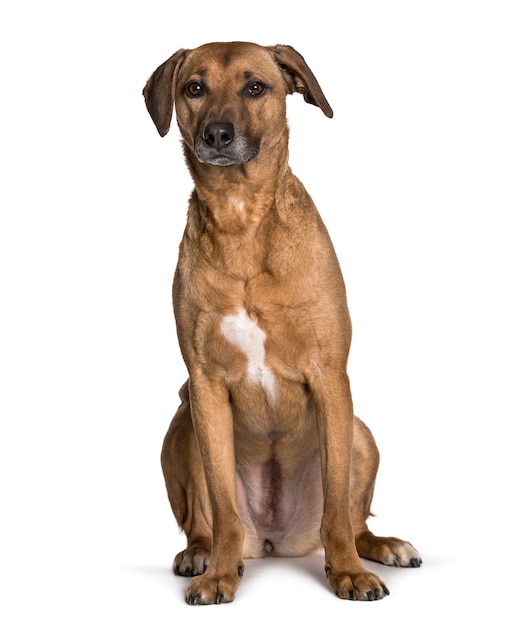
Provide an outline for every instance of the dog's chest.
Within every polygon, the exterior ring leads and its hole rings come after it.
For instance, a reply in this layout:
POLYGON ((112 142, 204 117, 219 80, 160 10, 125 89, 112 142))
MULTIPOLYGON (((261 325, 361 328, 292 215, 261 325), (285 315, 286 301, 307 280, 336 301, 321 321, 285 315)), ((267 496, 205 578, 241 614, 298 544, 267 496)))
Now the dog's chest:
POLYGON ((256 319, 251 318, 243 308, 239 308, 235 314, 223 316, 220 326, 221 332, 224 337, 232 346, 243 354, 246 360, 246 377, 251 383, 259 384, 269 398, 274 399, 276 395, 276 380, 273 372, 266 362, 266 352, 265 348, 266 334, 260 327, 256 319))

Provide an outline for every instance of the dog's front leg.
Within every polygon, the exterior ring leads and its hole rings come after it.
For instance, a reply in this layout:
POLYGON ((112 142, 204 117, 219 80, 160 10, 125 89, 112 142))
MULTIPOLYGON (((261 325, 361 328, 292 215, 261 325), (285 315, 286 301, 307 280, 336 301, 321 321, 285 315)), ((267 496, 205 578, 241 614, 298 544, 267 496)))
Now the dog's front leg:
POLYGON ((190 376, 190 400, 194 428, 206 479, 212 514, 212 527, 213 535, 210 561, 205 573, 194 578, 186 592, 186 601, 190 604, 215 604, 232 601, 243 573, 242 549, 243 539, 243 530, 238 513, 236 495, 235 461, 232 413, 227 389, 221 381, 212 381, 200 372, 190 376))
POLYGON ((351 457, 353 438, 353 410, 348 377, 345 372, 328 369, 314 376, 312 388, 316 403, 317 421, 321 460, 324 495, 324 508, 321 529, 321 537, 325 552, 325 570, 337 597, 354 600, 373 600, 381 598, 389 593, 383 582, 375 575, 367 571, 363 566, 356 550, 351 519, 349 490, 351 457))

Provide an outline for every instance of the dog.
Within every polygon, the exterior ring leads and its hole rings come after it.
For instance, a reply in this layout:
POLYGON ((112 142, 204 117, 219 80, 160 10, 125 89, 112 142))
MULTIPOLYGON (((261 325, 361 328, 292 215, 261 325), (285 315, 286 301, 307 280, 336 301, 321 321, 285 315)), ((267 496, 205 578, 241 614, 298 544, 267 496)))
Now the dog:
POLYGON ((378 450, 370 430, 353 412, 347 365, 352 329, 343 279, 331 240, 310 196, 290 168, 285 96, 297 92, 331 119, 333 112, 305 59, 289 45, 264 46, 245 42, 215 43, 177 51, 153 72, 143 91, 147 109, 161 137, 168 133, 174 107, 185 158, 194 183, 173 286, 173 299, 179 344, 190 377, 180 390, 181 403, 164 439, 161 461, 171 508, 187 539, 187 546, 174 560, 174 573, 192 578, 185 595, 189 605, 232 602, 244 572, 244 558, 302 556, 323 548, 326 574, 337 597, 354 600, 376 600, 390 594, 382 580, 363 566, 360 557, 400 567, 419 567, 422 561, 415 547, 403 540, 372 535, 367 525, 379 460, 378 450))

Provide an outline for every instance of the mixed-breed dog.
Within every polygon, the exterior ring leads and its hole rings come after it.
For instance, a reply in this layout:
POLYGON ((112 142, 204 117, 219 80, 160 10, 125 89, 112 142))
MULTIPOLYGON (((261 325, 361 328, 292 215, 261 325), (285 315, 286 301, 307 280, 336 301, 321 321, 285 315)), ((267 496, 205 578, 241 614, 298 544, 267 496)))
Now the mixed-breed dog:
POLYGON ((210 43, 192 50, 181 49, 155 70, 143 90, 147 107, 161 137, 168 133, 174 108, 182 138, 184 154, 194 185, 174 279, 173 296, 179 343, 190 378, 180 390, 181 403, 164 439, 161 460, 169 498, 176 520, 187 536, 187 547, 175 557, 174 572, 192 577, 185 596, 189 604, 232 602, 244 571, 243 559, 270 556, 301 556, 323 548, 326 574, 337 597, 355 600, 375 600, 390 594, 382 580, 363 566, 360 557, 400 567, 419 567, 422 561, 413 545, 395 537, 375 537, 367 526, 380 454, 369 429, 353 412, 347 369, 351 327, 342 275, 329 235, 310 196, 289 168, 286 95, 297 92, 331 118, 332 111, 316 79, 301 55, 290 46, 263 47, 249 42, 210 43))

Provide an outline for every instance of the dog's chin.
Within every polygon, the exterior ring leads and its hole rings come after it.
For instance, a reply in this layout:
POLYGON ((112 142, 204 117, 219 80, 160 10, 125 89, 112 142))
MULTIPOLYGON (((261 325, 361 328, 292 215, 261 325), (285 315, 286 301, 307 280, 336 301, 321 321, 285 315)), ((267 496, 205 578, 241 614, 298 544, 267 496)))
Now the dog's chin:
POLYGON ((253 159, 255 155, 249 158, 245 159, 237 159, 222 155, 217 155, 217 156, 202 160, 198 157, 201 163, 215 165, 219 166, 226 167, 234 165, 238 165, 246 163, 253 159))

